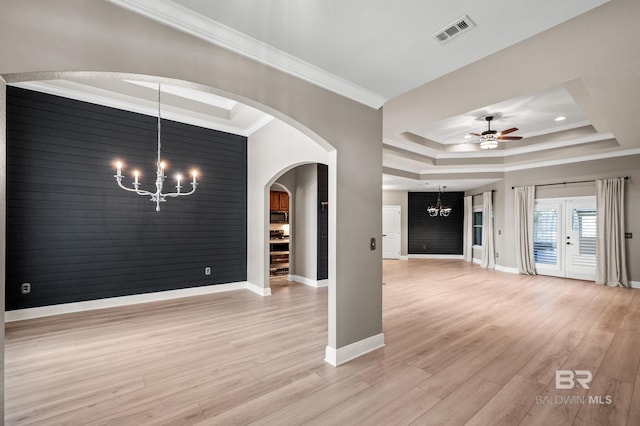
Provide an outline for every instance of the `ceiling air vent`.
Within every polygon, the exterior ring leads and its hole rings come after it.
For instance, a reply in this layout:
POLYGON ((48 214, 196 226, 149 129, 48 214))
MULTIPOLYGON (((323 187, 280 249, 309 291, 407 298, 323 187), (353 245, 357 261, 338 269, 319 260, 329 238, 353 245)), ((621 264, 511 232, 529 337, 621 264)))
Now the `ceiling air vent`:
POLYGON ((474 27, 476 26, 471 19, 466 15, 454 21, 441 29, 432 36, 436 40, 441 43, 444 43, 455 37, 456 37, 474 27))

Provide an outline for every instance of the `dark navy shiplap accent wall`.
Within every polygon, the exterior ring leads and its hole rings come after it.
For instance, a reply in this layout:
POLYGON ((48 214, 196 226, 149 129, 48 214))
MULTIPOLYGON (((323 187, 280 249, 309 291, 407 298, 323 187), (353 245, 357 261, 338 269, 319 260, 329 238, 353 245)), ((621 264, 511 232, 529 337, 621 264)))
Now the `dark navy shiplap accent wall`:
POLYGON ((323 280, 328 279, 328 206, 322 206, 322 202, 328 202, 328 166, 324 164, 317 164, 317 185, 318 197, 317 224, 318 228, 317 235, 317 280, 323 280))
POLYGON ((436 204, 438 196, 438 192, 408 192, 408 254, 432 254, 463 255, 463 216, 464 192, 446 192, 441 195, 442 204, 452 206, 452 211, 448 217, 430 217, 426 211, 427 207, 436 204))
MULTIPOLYGON (((190 182, 188 173, 193 165, 200 170, 199 185, 195 194, 163 202, 159 213, 150 199, 118 188, 114 178, 114 160, 119 158, 126 162, 124 184, 131 186, 133 168, 141 170, 141 189, 154 189, 157 134, 157 118, 12 87, 7 87, 7 220, 6 309, 10 310, 223 283, 246 281, 247 143, 244 137, 162 119, 162 156, 168 163, 165 191, 175 191, 174 173, 181 171, 185 181, 190 182), (31 283, 31 294, 21 295, 20 284, 31 283), (213 268, 210 277, 203 274, 206 266, 213 268)), ((191 189, 190 184, 184 184, 183 192, 191 189)))

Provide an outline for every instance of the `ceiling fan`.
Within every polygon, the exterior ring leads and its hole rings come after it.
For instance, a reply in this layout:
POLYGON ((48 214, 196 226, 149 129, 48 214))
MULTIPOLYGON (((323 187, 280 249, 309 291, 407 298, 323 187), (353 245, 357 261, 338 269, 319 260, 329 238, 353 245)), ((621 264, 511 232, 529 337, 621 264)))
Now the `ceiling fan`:
POLYGON ((487 122, 488 127, 486 131, 482 132, 481 134, 475 133, 470 133, 470 134, 481 138, 480 141, 480 149, 495 149, 498 145, 498 141, 520 140, 523 137, 519 136, 504 136, 510 133, 514 132, 518 130, 518 128, 511 128, 504 130, 500 132, 491 129, 491 121, 495 118, 492 116, 486 116, 485 119, 487 122))

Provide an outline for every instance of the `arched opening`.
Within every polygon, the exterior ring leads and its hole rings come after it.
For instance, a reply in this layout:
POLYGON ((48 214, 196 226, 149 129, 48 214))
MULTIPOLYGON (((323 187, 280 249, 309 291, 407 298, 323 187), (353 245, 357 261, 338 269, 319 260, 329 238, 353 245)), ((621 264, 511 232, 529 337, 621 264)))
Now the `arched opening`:
POLYGON ((306 163, 292 168, 279 176, 270 187, 269 263, 270 286, 295 282, 314 287, 324 287, 328 285, 328 168, 326 164, 318 163, 306 163), (285 275, 286 280, 281 279, 285 275))

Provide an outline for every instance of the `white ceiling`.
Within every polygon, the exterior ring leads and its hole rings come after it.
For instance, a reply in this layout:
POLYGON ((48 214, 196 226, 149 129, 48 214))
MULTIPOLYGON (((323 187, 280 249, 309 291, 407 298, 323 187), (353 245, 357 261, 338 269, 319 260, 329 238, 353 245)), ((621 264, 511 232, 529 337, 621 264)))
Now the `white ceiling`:
MULTIPOLYGON (((318 1, 250 0, 109 0, 110 2, 269 65, 374 108, 383 107, 383 188, 434 191, 441 184, 453 191, 467 190, 498 181, 506 171, 640 153, 640 147, 621 147, 612 128, 615 118, 595 102, 599 100, 589 78, 557 79, 543 86, 521 76, 522 70, 548 63, 549 73, 577 51, 589 55, 591 46, 576 46, 555 56, 537 53, 522 58, 531 63, 525 68, 521 61, 503 60, 503 52, 526 52, 526 46, 538 35, 571 27, 571 19, 609 2, 605 0, 558 1, 550 0, 459 0, 453 3, 434 0, 345 0, 337 2, 318 1), (497 150, 481 151, 475 138, 465 139, 469 132, 480 133, 486 129, 486 115, 493 115, 492 129, 519 128, 511 134, 524 137, 522 141, 502 143, 497 150), (434 40, 433 35, 465 14, 476 26, 443 44, 434 40), (482 64, 482 73, 469 74, 477 64, 482 64), (561 115, 565 120, 555 121, 561 115)), ((166 86, 163 96, 163 117, 248 135, 273 118, 241 104, 217 97, 204 97, 166 86)), ((38 82, 30 87, 54 93, 66 90, 78 96, 84 92, 98 103, 134 110, 140 108, 153 114, 155 89, 128 82, 38 82)), ((636 27, 619 25, 616 31, 630 31, 636 27)), ((617 65, 616 72, 621 76, 625 68, 617 65)), ((602 65, 597 57, 592 63, 602 65)))

